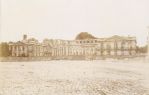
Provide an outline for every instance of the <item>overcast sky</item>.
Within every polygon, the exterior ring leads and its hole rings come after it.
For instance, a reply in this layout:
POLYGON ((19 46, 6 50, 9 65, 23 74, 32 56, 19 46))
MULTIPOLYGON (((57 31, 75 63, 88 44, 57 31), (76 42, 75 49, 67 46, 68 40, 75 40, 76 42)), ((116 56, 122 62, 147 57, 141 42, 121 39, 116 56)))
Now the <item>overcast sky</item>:
POLYGON ((149 0, 1 0, 1 23, 0 40, 3 41, 14 41, 21 40, 23 34, 27 34, 30 37, 34 37, 40 41, 44 39, 44 38, 55 39, 68 39, 73 40, 78 33, 83 32, 88 32, 97 37, 108 37, 114 35, 135 36, 137 37, 137 41, 139 45, 143 45, 146 43, 147 35, 147 31, 149 31, 146 26, 149 26, 149 0))

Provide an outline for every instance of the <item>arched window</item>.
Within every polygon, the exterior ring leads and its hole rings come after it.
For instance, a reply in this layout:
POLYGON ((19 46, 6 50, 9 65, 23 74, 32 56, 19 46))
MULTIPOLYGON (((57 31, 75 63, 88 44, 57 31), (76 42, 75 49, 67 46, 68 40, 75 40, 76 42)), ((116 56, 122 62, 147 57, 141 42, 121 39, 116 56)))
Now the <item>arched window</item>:
POLYGON ((125 44, 124 40, 121 44, 121 49, 124 50, 125 48, 125 44))
POLYGON ((107 44, 107 52, 109 56, 111 53, 111 45, 107 44))

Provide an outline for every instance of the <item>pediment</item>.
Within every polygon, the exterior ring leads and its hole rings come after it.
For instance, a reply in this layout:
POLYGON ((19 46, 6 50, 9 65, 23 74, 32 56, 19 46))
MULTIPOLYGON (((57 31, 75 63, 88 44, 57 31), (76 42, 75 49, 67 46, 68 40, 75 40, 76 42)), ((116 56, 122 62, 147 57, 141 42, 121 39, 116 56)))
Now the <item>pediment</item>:
POLYGON ((109 40, 113 40, 111 41, 116 40, 126 40, 128 38, 121 36, 115 35, 106 39, 109 40))

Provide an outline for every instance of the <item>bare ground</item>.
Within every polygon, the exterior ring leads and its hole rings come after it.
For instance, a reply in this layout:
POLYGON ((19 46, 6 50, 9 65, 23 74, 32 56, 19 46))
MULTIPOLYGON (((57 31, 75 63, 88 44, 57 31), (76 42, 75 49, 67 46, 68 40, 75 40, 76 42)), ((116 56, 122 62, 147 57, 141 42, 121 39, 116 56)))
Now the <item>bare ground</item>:
POLYGON ((44 61, 46 62, 40 61, 42 62, 1 62, 0 65, 0 95, 149 95, 149 63, 134 62, 114 61, 44 61))

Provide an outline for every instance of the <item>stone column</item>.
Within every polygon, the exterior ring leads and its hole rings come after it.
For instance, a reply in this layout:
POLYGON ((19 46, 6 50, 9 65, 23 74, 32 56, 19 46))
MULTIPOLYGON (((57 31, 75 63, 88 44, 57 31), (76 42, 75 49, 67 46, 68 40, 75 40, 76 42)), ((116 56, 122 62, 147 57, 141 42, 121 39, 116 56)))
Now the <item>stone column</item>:
POLYGON ((114 50, 115 54, 113 55, 117 56, 117 51, 118 47, 117 46, 117 42, 115 40, 114 45, 114 50))
MULTIPOLYGON (((147 43, 148 50, 147 51, 147 55, 149 59, 149 33, 148 31, 147 43)), ((149 31, 149 28, 148 29, 149 31)))
POLYGON ((12 56, 15 56, 15 52, 16 50, 15 49, 15 45, 12 45, 12 56))
POLYGON ((17 44, 16 46, 16 52, 17 50, 16 54, 17 58, 19 55, 19 48, 17 44))

